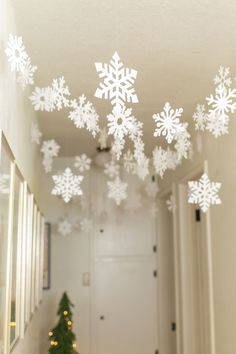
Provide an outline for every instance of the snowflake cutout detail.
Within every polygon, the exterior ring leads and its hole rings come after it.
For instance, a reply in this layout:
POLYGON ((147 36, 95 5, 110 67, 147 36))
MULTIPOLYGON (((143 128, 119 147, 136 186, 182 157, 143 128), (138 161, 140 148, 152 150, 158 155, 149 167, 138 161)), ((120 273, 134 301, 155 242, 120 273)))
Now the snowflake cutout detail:
POLYGON ((113 178, 119 175, 120 169, 120 165, 116 163, 113 160, 105 164, 105 167, 104 172, 109 178, 113 178))
POLYGON ((154 133, 154 137, 157 137, 164 136, 169 144, 172 142, 177 132, 180 131, 182 127, 180 121, 179 117, 180 118, 183 111, 183 109, 181 108, 174 110, 171 106, 169 102, 166 102, 164 106, 163 111, 159 114, 154 114, 153 117, 154 121, 156 122, 157 126, 154 133))
POLYGON ((207 122, 206 129, 210 132, 211 132, 214 137, 217 138, 222 135, 227 134, 229 133, 228 129, 229 121, 229 117, 227 116, 222 116, 218 114, 213 113, 209 113, 207 120, 207 122))
POLYGON ((232 83, 232 79, 229 77, 230 71, 229 67, 225 67, 221 66, 220 67, 218 71, 218 74, 215 76, 214 81, 215 85, 218 86, 222 85, 230 87, 232 83))
POLYGON ((25 50, 25 48, 23 44, 22 37, 13 36, 11 33, 9 36, 8 45, 9 46, 5 49, 5 53, 11 66, 11 71, 23 72, 25 68, 27 62, 26 61, 28 57, 28 55, 25 50))
POLYGON ((195 129, 197 130, 204 131, 206 126, 207 120, 207 114, 205 109, 205 105, 198 104, 196 108, 196 110, 193 115, 193 119, 195 123, 195 129))
POLYGON ((61 77, 53 80, 52 85, 52 94, 54 107, 56 107, 58 111, 62 109, 64 107, 68 107, 70 102, 67 96, 70 96, 69 88, 66 85, 64 77, 63 76, 61 77))
POLYGON ((68 221, 70 220, 65 219, 61 221, 58 224, 58 230, 59 234, 63 235, 61 236, 66 236, 72 233, 72 224, 68 221))
POLYGON ((162 179, 164 174, 164 173, 167 169, 167 156, 166 151, 161 147, 157 147, 157 145, 153 151, 153 163, 155 170, 156 174, 158 174, 162 179))
POLYGON ((91 231, 93 227, 93 223, 91 219, 86 218, 84 219, 80 222, 80 227, 82 231, 82 232, 89 233, 91 231))
POLYGON ((128 184, 124 182, 121 181, 119 177, 116 177, 114 181, 108 181, 107 183, 109 191, 108 194, 108 198, 114 199, 117 205, 120 205, 121 201, 126 199, 127 198, 127 194, 126 192, 128 184))
POLYGON ((188 182, 189 189, 189 193, 188 202, 192 204, 198 204, 203 212, 207 212, 208 209, 211 204, 221 204, 221 201, 218 195, 218 192, 221 187, 221 183, 215 182, 211 182, 208 177, 208 176, 205 172, 201 177, 199 181, 192 181, 188 182))
POLYGON ((78 101, 75 99, 70 101, 70 106, 73 110, 70 111, 68 116, 74 123, 77 128, 85 128, 90 132, 91 132, 94 138, 99 131, 99 128, 98 123, 99 117, 96 111, 91 102, 87 101, 85 95, 81 95, 78 100, 78 101))
POLYGON ((59 151, 60 147, 53 138, 52 140, 48 140, 43 142, 41 149, 41 151, 44 155, 45 158, 52 158, 58 156, 59 151))
POLYGON ((120 59, 118 53, 114 53, 111 60, 109 64, 95 63, 96 70, 99 74, 100 78, 104 79, 104 80, 97 89, 95 93, 95 97, 102 99, 110 99, 113 106, 119 105, 123 106, 124 102, 128 102, 137 103, 138 99, 133 86, 135 80, 137 75, 137 71, 133 69, 124 68, 124 66, 120 59))
POLYGON ((41 87, 35 87, 35 88, 30 97, 28 98, 32 101, 32 105, 34 106, 35 111, 45 111, 50 112, 53 110, 53 106, 52 91, 51 87, 39 88, 41 87))
POLYGON ((125 106, 116 105, 113 109, 111 115, 110 113, 107 117, 108 121, 108 129, 109 127, 108 133, 109 135, 113 135, 115 139, 118 139, 123 140, 125 136, 127 136, 133 124, 134 118, 131 114, 132 114, 132 108, 128 109, 127 110, 125 106))
POLYGON ((128 173, 132 172, 135 166, 134 156, 133 155, 129 149, 124 155, 123 158, 124 163, 124 167, 127 173, 128 173))
POLYGON ((31 129, 31 142, 33 143, 40 144, 40 140, 42 136, 42 135, 41 131, 40 131, 37 123, 33 123, 31 129))
POLYGON ((17 78, 17 81, 21 86, 24 91, 26 87, 28 85, 33 85, 34 83, 34 73, 36 72, 37 68, 37 66, 31 64, 31 60, 29 57, 26 62, 26 64, 23 71, 20 72, 17 78))
POLYGON ((92 160, 85 154, 81 154, 83 155, 77 156, 75 158, 74 167, 76 168, 82 173, 87 171, 90 170, 92 160))
POLYGON ((9 194, 10 192, 10 175, 8 174, 0 174, 0 193, 3 194, 9 194))
POLYGON ((84 177, 79 175, 73 175, 72 170, 71 172, 70 168, 66 168, 63 174, 59 175, 56 175, 52 176, 55 186, 52 191, 52 195, 61 195, 64 201, 67 203, 70 201, 73 196, 78 196, 83 194, 80 185, 84 177))

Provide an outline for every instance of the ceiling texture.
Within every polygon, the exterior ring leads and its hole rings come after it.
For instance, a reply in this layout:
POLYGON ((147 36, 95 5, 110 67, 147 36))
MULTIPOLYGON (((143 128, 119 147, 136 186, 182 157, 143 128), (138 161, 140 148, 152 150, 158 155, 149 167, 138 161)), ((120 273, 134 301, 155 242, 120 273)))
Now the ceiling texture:
MULTIPOLYGON (((72 98, 79 97, 83 92, 94 105, 100 117, 100 127, 105 125, 106 116, 111 110, 110 102, 95 98, 94 94, 100 82, 93 63, 98 62, 108 63, 116 50, 119 54, 126 68, 134 68, 139 72, 134 86, 139 99, 139 104, 126 105, 133 108, 134 115, 144 123, 144 140, 148 155, 159 141, 153 135, 155 124, 152 118, 153 114, 161 111, 167 100, 174 108, 184 107, 182 120, 192 122, 192 116, 197 103, 204 103, 205 97, 214 90, 213 79, 220 65, 231 66, 232 74, 236 77, 236 1, 222 0, 27 0, 13 0, 17 24, 17 35, 21 35, 32 62, 38 66, 35 81, 36 85, 42 87, 50 85, 53 79, 63 75, 69 87, 72 98)), ((97 142, 86 129, 77 129, 68 117, 68 109, 59 112, 39 113, 39 124, 45 139, 53 138, 62 146, 61 155, 72 156, 85 152, 91 156, 95 155, 97 142)))

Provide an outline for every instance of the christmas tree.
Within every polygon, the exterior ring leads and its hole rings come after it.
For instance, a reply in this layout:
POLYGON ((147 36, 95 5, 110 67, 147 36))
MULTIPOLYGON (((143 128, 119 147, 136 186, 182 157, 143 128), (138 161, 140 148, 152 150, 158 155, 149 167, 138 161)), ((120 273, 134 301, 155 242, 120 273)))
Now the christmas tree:
POLYGON ((50 354, 78 354, 76 350, 75 335, 72 331, 72 313, 71 308, 74 306, 69 299, 67 293, 63 293, 63 294, 59 304, 59 308, 57 314, 59 317, 58 323, 49 333, 50 346, 49 351, 50 354))

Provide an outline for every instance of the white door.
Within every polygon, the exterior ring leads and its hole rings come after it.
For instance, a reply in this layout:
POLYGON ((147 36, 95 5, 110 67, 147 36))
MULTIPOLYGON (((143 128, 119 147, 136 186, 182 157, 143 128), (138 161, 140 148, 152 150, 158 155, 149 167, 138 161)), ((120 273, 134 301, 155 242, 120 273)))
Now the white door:
POLYGON ((156 279, 153 275, 153 267, 152 260, 147 258, 142 260, 100 261, 96 262, 96 327, 96 354, 155 354, 157 330, 156 325, 156 279))

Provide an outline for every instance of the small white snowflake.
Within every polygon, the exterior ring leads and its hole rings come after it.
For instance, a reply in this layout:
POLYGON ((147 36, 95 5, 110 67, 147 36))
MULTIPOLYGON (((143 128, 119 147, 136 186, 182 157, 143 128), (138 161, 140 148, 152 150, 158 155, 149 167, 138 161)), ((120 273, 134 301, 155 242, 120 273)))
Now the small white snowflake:
POLYGON ((74 123, 77 128, 85 128, 92 133, 92 134, 94 138, 99 131, 99 128, 98 123, 99 117, 96 111, 91 102, 87 101, 85 95, 81 95, 78 101, 75 99, 70 101, 70 106, 73 110, 70 111, 68 116, 74 123))
POLYGON ((169 149, 170 148, 167 148, 166 153, 167 165, 167 169, 174 170, 175 170, 178 165, 179 165, 181 161, 179 160, 178 153, 169 149))
POLYGON ((205 99, 207 100, 209 106, 211 106, 210 110, 209 108, 209 113, 212 114, 216 114, 223 117, 224 116, 228 116, 229 113, 234 113, 236 110, 236 99, 235 101, 236 95, 236 89, 227 88, 223 85, 222 84, 218 86, 217 85, 215 92, 215 96, 211 95, 205 99))
POLYGON ((72 233, 72 225, 68 219, 65 219, 61 221, 58 224, 58 231, 62 236, 66 236, 72 233))
POLYGON ((43 153, 45 158, 52 158, 58 156, 59 151, 60 147, 53 138, 50 140, 44 141, 41 148, 41 152, 43 153))
POLYGON ((216 113, 213 112, 208 114, 207 124, 206 129, 210 132, 211 132, 214 137, 217 138, 222 135, 227 134, 229 133, 228 129, 229 121, 229 117, 227 116, 222 116, 216 113))
POLYGON ((34 83, 34 73, 36 72, 37 68, 37 66, 31 64, 31 59, 28 57, 26 64, 23 71, 20 72, 17 78, 17 81, 21 86, 24 91, 26 87, 28 85, 33 85, 34 83))
POLYGON ((132 125, 134 117, 132 115, 132 108, 126 109, 126 107, 124 106, 117 105, 113 107, 112 113, 107 116, 108 122, 108 129, 109 127, 108 133, 109 135, 113 135, 115 139, 120 139, 120 140, 124 139, 124 137, 128 135, 132 125))
POLYGON ((11 33, 9 36, 8 45, 7 43, 8 47, 4 50, 8 58, 8 60, 11 66, 11 70, 13 71, 22 72, 24 71, 26 65, 26 61, 28 57, 28 55, 25 50, 25 48, 23 44, 22 37, 13 36, 11 33))
POLYGON ((133 174, 136 174, 139 178, 143 180, 148 176, 149 172, 149 160, 145 155, 142 160, 138 163, 136 163, 133 170, 133 174))
POLYGON ((118 53, 115 53, 112 58, 109 64, 95 63, 96 70, 99 74, 100 78, 104 79, 104 80, 97 89, 95 93, 95 97, 107 99, 110 99, 113 106, 119 105, 123 106, 124 102, 128 102, 137 103, 138 99, 133 86, 135 80, 137 75, 137 71, 133 69, 124 68, 123 64, 120 60, 118 53))
POLYGON ((166 201, 167 208, 170 212, 174 213, 176 209, 176 205, 175 200, 173 195, 169 196, 171 197, 166 201))
POLYGON ((135 166, 134 156, 133 155, 129 149, 124 155, 123 158, 124 163, 124 167, 127 172, 128 173, 132 172, 135 166))
POLYGON ((116 138, 113 143, 112 145, 111 154, 116 157, 117 160, 119 160, 122 154, 123 148, 124 150, 125 140, 123 139, 116 138))
POLYGON ((156 174, 160 176, 162 179, 164 174, 167 169, 167 155, 165 150, 160 147, 156 146, 154 150, 153 151, 153 165, 155 169, 156 174))
POLYGON ((83 219, 80 223, 80 227, 82 231, 83 232, 88 233, 92 230, 93 226, 93 221, 91 220, 92 219, 87 218, 83 219))
POLYGON ((45 172, 48 173, 52 171, 53 158, 51 157, 44 157, 42 160, 42 162, 45 172))
POLYGON ((105 164, 104 172, 109 178, 113 178, 118 176, 120 171, 120 165, 115 162, 116 161, 111 160, 111 161, 105 164))
POLYGON ((196 108, 196 110, 193 115, 193 117, 195 124, 195 129, 198 130, 204 131, 206 126, 207 120, 207 114, 205 109, 205 105, 198 104, 196 108))
POLYGON ((154 133, 154 137, 157 137, 164 136, 169 144, 172 142, 175 136, 178 131, 181 131, 182 128, 179 117, 180 118, 183 111, 182 107, 174 110, 171 106, 169 102, 166 102, 164 106, 163 111, 159 114, 154 114, 153 117, 157 125, 157 126, 154 133))
POLYGON ((0 174, 0 193, 3 194, 9 194, 10 192, 10 175, 8 174, 0 174))
POLYGON ((144 143, 141 138, 139 138, 134 141, 134 157, 138 164, 139 163, 140 163, 144 157, 145 156, 144 153, 144 147, 145 147, 144 143))
POLYGON ((220 67, 218 71, 218 74, 215 76, 214 81, 215 85, 218 86, 222 85, 230 87, 232 83, 232 79, 229 77, 230 71, 229 67, 225 67, 221 66, 220 67))
POLYGON ((70 94, 68 86, 66 85, 64 77, 63 76, 61 77, 53 80, 52 85, 52 95, 54 108, 57 108, 58 111, 62 109, 64 107, 68 107, 70 102, 67 96, 70 96, 70 94))
POLYGON ((188 202, 194 204, 198 204, 204 213, 205 212, 206 212, 211 204, 221 204, 221 201, 218 195, 218 192, 221 187, 221 183, 215 182, 211 182, 208 177, 208 176, 205 172, 201 177, 199 181, 192 181, 188 182, 189 189, 189 193, 188 202))
POLYGON ((75 158, 74 167, 76 168, 82 173, 87 171, 90 170, 92 160, 85 154, 81 154, 83 155, 77 156, 75 158))
POLYGON ((98 139, 99 147, 102 151, 103 150, 107 148, 107 144, 108 136, 106 127, 105 127, 101 129, 100 130, 100 134, 98 139))
POLYGON ((52 191, 52 195, 61 195, 64 201, 67 203, 70 201, 73 196, 79 196, 83 194, 80 185, 84 177, 79 175, 73 175, 72 170, 71 172, 70 168, 66 168, 62 175, 56 175, 52 176, 55 186, 52 191))
POLYGON ((31 142, 33 143, 40 144, 40 140, 42 136, 42 135, 41 131, 40 131, 37 123, 33 123, 31 129, 31 142))
POLYGON ((189 123, 183 123, 182 126, 182 131, 177 133, 175 137, 176 141, 175 148, 178 154, 178 159, 180 160, 183 158, 187 159, 188 158, 189 150, 191 147, 190 135, 187 130, 188 124, 189 123))
POLYGON ((45 111, 50 112, 53 110, 53 106, 52 91, 51 87, 39 88, 41 87, 35 87, 35 89, 34 90, 29 98, 32 102, 32 104, 34 107, 35 111, 45 111))
POLYGON ((111 181, 108 181, 107 183, 109 191, 108 194, 108 198, 114 199, 117 205, 120 205, 121 201, 126 199, 127 198, 127 194, 126 192, 128 184, 124 182, 121 181, 119 177, 116 177, 115 180, 111 181))

